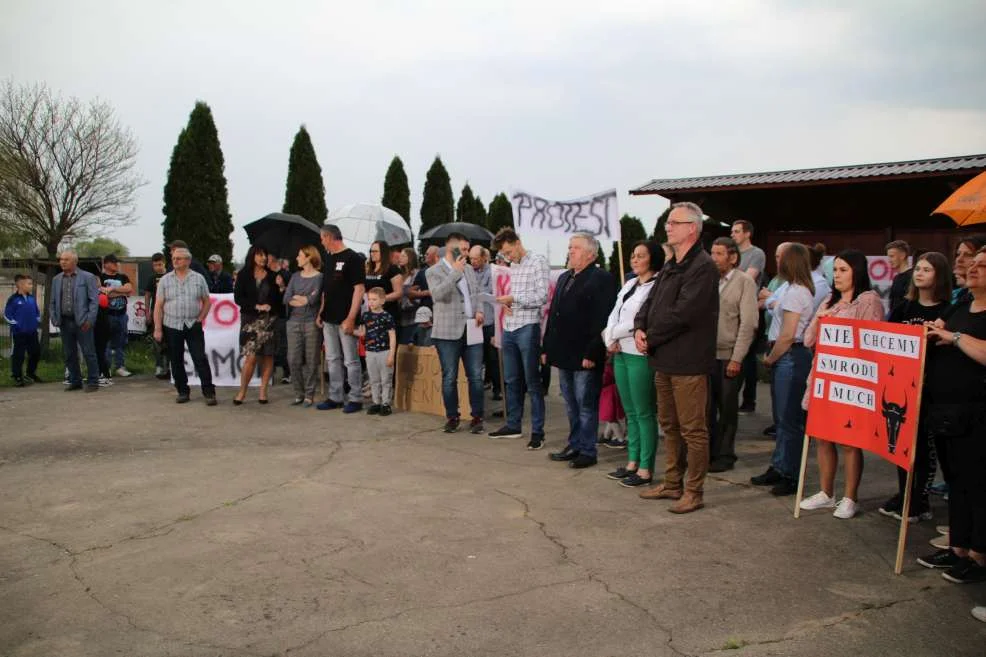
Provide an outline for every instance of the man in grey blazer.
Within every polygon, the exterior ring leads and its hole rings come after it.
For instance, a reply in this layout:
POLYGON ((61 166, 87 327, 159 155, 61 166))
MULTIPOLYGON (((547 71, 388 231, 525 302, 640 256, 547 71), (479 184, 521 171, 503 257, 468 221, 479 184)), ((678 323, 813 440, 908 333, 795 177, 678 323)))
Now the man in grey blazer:
POLYGON ((444 258, 426 270, 426 277, 433 304, 433 325, 431 337, 437 351, 442 371, 442 392, 447 421, 444 427, 446 434, 458 431, 460 423, 458 391, 458 366, 461 358, 467 375, 472 419, 470 425, 470 433, 477 434, 484 432, 483 420, 484 404, 482 372, 483 356, 483 317, 482 307, 478 300, 479 289, 474 271, 469 265, 463 246, 467 243, 463 235, 453 234, 446 239, 444 258))
POLYGON ((719 272, 719 310, 717 330, 717 368, 711 377, 709 429, 710 439, 710 472, 722 472, 732 470, 736 461, 735 444, 738 422, 739 396, 743 363, 753 343, 759 321, 757 298, 758 288, 754 279, 738 267, 740 256, 738 244, 732 238, 720 237, 713 242, 710 255, 719 272))
POLYGON ((64 359, 69 375, 68 391, 83 389, 83 384, 78 355, 80 347, 86 363, 87 375, 85 392, 94 392, 98 390, 99 369, 96 354, 93 328, 96 321, 99 303, 99 284, 96 276, 78 268, 78 256, 74 251, 66 250, 59 255, 59 262, 62 272, 53 277, 50 305, 50 320, 60 331, 64 359))

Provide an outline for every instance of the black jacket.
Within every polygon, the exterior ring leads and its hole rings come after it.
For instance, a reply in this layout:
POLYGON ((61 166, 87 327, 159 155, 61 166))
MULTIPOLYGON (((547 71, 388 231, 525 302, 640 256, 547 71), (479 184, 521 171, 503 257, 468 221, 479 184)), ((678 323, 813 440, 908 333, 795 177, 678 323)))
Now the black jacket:
POLYGON ((610 273, 594 265, 591 265, 576 276, 569 269, 559 277, 551 303, 543 344, 543 348, 550 364, 561 369, 582 370, 582 359, 592 360, 599 369, 605 364, 606 350, 601 335, 616 299, 617 289, 615 280, 610 273), (566 287, 574 275, 571 287, 566 291, 566 287))
POLYGON ((717 329, 719 305, 718 285, 719 273, 710 256, 703 250, 701 242, 697 242, 679 262, 672 260, 663 267, 648 297, 639 310, 634 323, 636 329, 644 330, 647 337, 649 364, 658 372, 674 375, 691 375, 712 374, 716 364, 717 329))
POLYGON ((215 274, 209 271, 206 279, 211 293, 216 294, 224 294, 233 293, 234 289, 233 280, 231 275, 223 270, 215 274))
MULTIPOLYGON (((259 314, 255 308, 259 303, 259 289, 252 270, 240 272, 237 277, 234 289, 234 301, 240 308, 241 317, 248 321, 257 318, 259 314)), ((275 318, 282 312, 283 302, 281 293, 277 283, 275 273, 268 270, 266 280, 270 288, 270 294, 266 302, 270 304, 271 308, 270 315, 275 318)))

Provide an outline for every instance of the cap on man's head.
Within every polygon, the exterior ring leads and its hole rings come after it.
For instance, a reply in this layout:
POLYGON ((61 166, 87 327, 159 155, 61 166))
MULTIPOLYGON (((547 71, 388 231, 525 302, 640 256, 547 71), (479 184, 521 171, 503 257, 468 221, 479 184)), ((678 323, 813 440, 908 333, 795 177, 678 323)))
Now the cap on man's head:
POLYGON ((181 240, 174 240, 167 246, 171 249, 179 248, 183 248, 188 249, 188 245, 185 241, 181 240))
POLYGON ((103 264, 109 263, 113 263, 115 264, 119 262, 119 261, 115 253, 111 253, 103 257, 103 264))
POLYGON ((217 254, 212 254, 208 259, 208 263, 215 263, 222 264, 223 260, 221 256, 217 254))

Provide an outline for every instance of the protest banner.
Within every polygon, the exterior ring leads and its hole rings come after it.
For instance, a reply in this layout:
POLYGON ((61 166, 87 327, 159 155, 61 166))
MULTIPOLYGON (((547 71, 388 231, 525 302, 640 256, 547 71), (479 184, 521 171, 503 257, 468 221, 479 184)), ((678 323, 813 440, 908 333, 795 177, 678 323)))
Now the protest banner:
MULTIPOLYGON (((231 294, 210 294, 212 305, 203 325, 205 340, 205 351, 212 375, 214 386, 219 387, 238 387, 240 374, 242 369, 242 359, 239 342, 240 312, 231 294)), ((184 361, 190 387, 200 386, 200 380, 194 369, 194 365, 186 347, 184 361)), ((251 386, 258 386, 260 381, 259 374, 251 380, 251 386)))
POLYGON ((820 320, 812 370, 808 385, 808 414, 797 497, 795 503, 795 517, 799 517, 808 453, 809 437, 867 450, 908 471, 895 573, 900 573, 909 511, 926 350, 926 329, 922 326, 827 317, 820 320))
POLYGON ((511 190, 511 196, 516 230, 520 235, 535 234, 567 238, 573 233, 582 232, 588 233, 601 240, 620 240, 620 228, 616 190, 612 189, 582 198, 563 201, 552 201, 518 190, 511 190))

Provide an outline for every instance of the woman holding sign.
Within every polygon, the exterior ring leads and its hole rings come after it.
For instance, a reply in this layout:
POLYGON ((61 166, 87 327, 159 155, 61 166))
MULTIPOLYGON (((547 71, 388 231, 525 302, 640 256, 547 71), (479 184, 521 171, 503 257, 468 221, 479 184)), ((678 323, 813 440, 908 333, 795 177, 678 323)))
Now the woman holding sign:
POLYGON ((926 426, 936 442, 945 445, 949 476, 949 540, 951 547, 917 560, 923 567, 944 569, 943 578, 954 583, 986 582, 986 467, 986 249, 980 249, 966 271, 965 282, 972 301, 955 305, 944 314, 943 318, 927 324, 929 341, 936 346, 930 347, 926 367, 925 397, 927 404, 926 426))
MULTIPOLYGON (((928 252, 919 257, 914 264, 911 282, 904 301, 894 308, 887 321, 920 326, 940 318, 948 307, 952 292, 952 279, 949 262, 942 253, 928 252)), ((927 431, 925 420, 926 412, 922 408, 916 440, 911 502, 908 521, 913 523, 931 519, 929 493, 936 471, 937 455, 927 431)), ((898 466, 899 491, 879 508, 879 514, 901 520, 907 475, 907 471, 898 466)))
MULTIPOLYGON (((805 345, 811 349, 817 341, 819 319, 826 317, 833 317, 873 321, 883 321, 884 309, 879 295, 871 289, 867 260, 862 252, 855 250, 844 250, 835 257, 833 271, 833 291, 831 297, 820 306, 805 332, 805 345)), ((805 510, 835 508, 833 516, 843 519, 853 518, 858 511, 858 489, 863 469, 863 454, 860 448, 843 446, 846 466, 846 492, 837 504, 834 497, 834 482, 838 464, 838 452, 835 443, 816 439, 817 456, 822 490, 801 502, 800 507, 805 510)))

